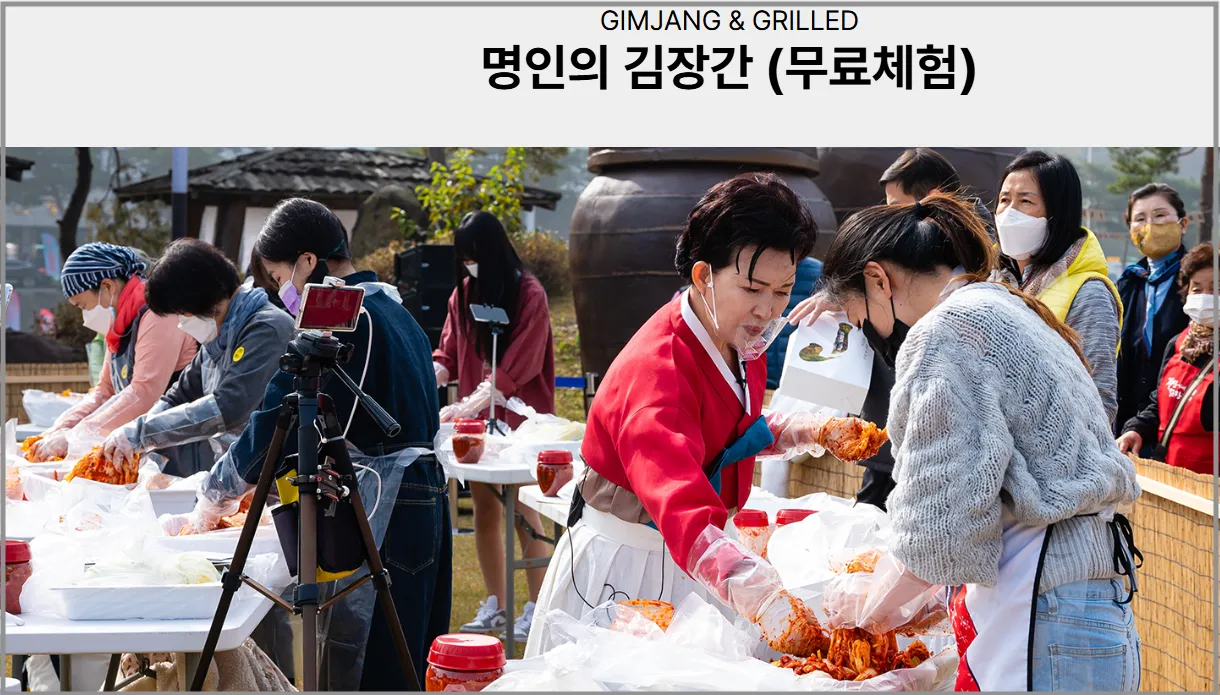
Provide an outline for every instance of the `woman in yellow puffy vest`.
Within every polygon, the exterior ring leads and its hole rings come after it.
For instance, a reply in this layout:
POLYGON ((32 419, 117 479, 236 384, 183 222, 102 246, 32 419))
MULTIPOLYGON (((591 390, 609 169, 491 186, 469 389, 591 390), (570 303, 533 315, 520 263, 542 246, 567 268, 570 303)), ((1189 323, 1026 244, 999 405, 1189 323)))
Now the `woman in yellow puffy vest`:
POLYGON ((1069 159, 1033 150, 1018 157, 1005 169, 997 205, 996 227, 1002 253, 996 279, 1003 280, 1042 300, 1058 317, 1081 335, 1083 349, 1111 423, 1117 413, 1117 366, 1122 310, 1118 290, 1108 276, 1108 263, 1096 235, 1082 226, 1082 196, 1080 179, 1069 159))

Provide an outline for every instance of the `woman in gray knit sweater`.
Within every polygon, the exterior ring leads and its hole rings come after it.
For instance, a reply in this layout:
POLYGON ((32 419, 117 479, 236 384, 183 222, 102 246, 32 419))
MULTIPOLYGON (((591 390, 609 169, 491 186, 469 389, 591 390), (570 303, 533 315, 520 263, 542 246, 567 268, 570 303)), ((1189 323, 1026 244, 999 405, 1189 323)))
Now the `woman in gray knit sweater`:
POLYGON ((1077 335, 1040 302, 1007 286, 986 281, 995 255, 980 220, 968 206, 949 196, 933 195, 914 205, 874 207, 845 221, 826 257, 823 292, 841 304, 851 321, 898 351, 888 424, 894 450, 896 487, 888 502, 894 529, 893 554, 906 568, 900 582, 871 589, 873 599, 900 606, 903 597, 937 584, 950 587, 952 620, 960 656, 957 690, 1135 691, 1139 683, 1139 642, 1130 605, 1138 556, 1125 518, 1117 512, 1140 495, 1134 467, 1113 442, 1105 406, 1092 379, 1077 335))

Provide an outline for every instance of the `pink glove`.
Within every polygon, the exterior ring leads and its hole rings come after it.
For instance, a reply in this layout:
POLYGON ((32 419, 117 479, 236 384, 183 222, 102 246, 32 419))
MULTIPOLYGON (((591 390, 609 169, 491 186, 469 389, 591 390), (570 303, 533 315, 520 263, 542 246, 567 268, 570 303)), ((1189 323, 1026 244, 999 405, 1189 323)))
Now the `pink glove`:
POLYGON ((947 609, 943 600, 943 587, 926 582, 913 574, 892 554, 886 554, 879 559, 873 572, 842 574, 833 579, 824 593, 824 607, 830 628, 861 628, 873 634, 881 634, 891 631, 924 635, 947 617, 947 609))

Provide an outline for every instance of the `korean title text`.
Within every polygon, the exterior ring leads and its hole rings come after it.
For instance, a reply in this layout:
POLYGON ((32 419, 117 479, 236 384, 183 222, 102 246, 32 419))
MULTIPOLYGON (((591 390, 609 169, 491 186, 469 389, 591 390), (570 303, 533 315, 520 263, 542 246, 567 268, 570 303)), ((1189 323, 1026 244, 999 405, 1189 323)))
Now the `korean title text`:
MULTIPOLYGON (((641 43, 626 47, 623 55, 610 55, 607 45, 585 46, 560 45, 484 47, 482 63, 492 89, 512 90, 522 87, 538 90, 564 89, 570 82, 595 82, 599 90, 608 90, 612 69, 626 72, 620 77, 634 90, 697 89, 742 90, 750 88, 750 71, 766 68, 772 93, 782 96, 786 90, 810 90, 818 86, 863 86, 888 83, 899 89, 942 90, 968 96, 975 80, 975 63, 969 47, 954 45, 915 44, 872 47, 801 45, 777 47, 768 55, 752 56, 746 44, 724 46, 693 42, 681 47, 641 43)), ((792 32, 853 31, 859 26, 860 18, 854 10, 816 9, 794 10, 760 9, 747 11, 623 9, 602 11, 599 24, 605 31, 662 32, 786 31, 792 32)))

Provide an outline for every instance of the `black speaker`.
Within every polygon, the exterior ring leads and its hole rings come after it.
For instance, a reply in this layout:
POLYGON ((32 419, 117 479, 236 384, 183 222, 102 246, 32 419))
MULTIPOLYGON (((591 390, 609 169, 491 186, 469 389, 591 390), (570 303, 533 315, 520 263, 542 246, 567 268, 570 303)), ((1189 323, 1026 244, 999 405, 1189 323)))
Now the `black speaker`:
POLYGON ((398 284, 407 289, 419 289, 425 287, 446 287, 451 291, 456 286, 454 247, 450 245, 419 245, 402 252, 395 258, 395 273, 398 284))
POLYGON ((408 290, 402 293, 403 305, 412 315, 428 335, 434 349, 438 347, 441 333, 447 317, 448 303, 453 288, 435 287, 425 287, 418 290, 408 290))

